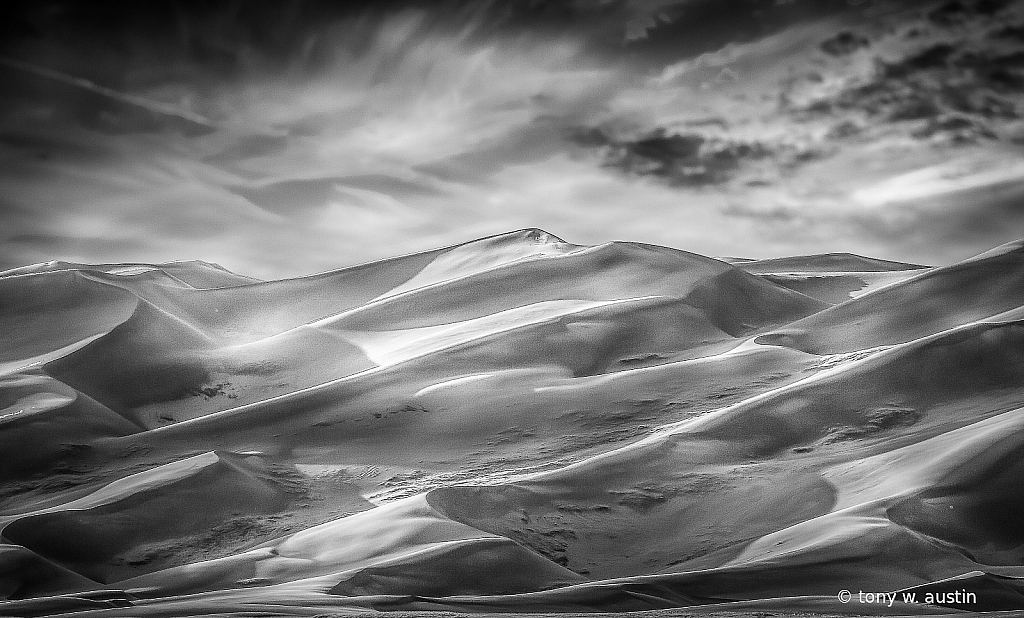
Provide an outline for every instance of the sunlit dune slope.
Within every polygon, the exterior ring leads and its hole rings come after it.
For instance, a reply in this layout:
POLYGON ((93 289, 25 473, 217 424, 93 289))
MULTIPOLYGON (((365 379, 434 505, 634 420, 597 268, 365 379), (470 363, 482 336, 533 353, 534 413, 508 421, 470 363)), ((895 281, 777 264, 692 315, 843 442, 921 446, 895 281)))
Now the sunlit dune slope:
POLYGON ((373 610, 526 611, 618 611, 706 606, 738 611, 839 611, 838 590, 976 591, 972 607, 942 601, 896 604, 902 613, 1024 608, 1021 461, 1024 448, 1024 255, 1016 242, 957 264, 931 268, 842 254, 729 263, 663 247, 621 242, 585 248, 532 228, 422 253, 284 281, 255 281, 203 262, 92 265, 51 263, 0 272, 0 615, 184 615, 273 612, 294 615, 373 610))
POLYGON ((835 353, 905 342, 925 335, 1012 310, 1024 304, 1024 243, 1017 241, 957 264, 930 270, 797 321, 771 335, 763 336, 761 342, 792 346, 813 353, 835 353))

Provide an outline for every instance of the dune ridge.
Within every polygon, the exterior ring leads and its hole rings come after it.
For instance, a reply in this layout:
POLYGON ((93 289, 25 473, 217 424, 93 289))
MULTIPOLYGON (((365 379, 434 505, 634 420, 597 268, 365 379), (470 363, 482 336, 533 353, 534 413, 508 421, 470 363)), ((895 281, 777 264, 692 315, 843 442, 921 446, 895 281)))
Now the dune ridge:
POLYGON ((951 266, 925 267, 846 254, 724 261, 663 247, 619 241, 586 248, 533 228, 286 281, 258 281, 202 261, 143 264, 44 263, 0 272, 0 615, 180 615, 275 612, 287 615, 378 611, 581 612, 689 608, 693 611, 887 612, 838 602, 838 590, 976 592, 976 601, 897 605, 903 614, 1024 609, 1024 540, 1016 523, 1024 513, 1019 464, 1024 445, 1024 243, 1011 243, 951 266))

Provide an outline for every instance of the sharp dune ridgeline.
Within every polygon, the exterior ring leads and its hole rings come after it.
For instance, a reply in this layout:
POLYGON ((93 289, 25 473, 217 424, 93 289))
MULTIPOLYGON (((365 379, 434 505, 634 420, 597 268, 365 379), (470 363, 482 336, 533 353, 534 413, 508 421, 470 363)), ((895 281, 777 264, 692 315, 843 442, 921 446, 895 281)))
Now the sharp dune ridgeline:
POLYGON ((148 265, 51 262, 0 272, 0 616, 311 615, 403 611, 572 613, 637 611, 937 614, 1024 609, 1024 245, 1013 242, 957 264, 930 268, 841 253, 760 260, 719 260, 664 247, 625 242, 582 247, 532 228, 425 252, 294 279, 262 282, 201 261, 148 265), (891 605, 861 603, 857 592, 901 592, 891 605))

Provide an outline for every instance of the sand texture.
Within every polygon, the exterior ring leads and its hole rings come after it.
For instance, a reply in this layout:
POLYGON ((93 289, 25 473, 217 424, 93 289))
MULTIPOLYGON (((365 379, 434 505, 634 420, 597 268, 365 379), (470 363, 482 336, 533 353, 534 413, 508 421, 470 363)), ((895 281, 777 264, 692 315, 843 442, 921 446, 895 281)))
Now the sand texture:
POLYGON ((932 268, 844 254, 727 262, 669 248, 624 242, 582 247, 532 228, 431 251, 293 279, 261 282, 204 262, 95 265, 53 262, 0 272, 0 616, 87 616, 302 615, 441 612, 536 613, 645 612, 641 616, 805 614, 935 615, 1024 609, 1024 244, 1014 242, 956 264, 932 268), (862 592, 899 592, 893 604, 863 603, 862 592))

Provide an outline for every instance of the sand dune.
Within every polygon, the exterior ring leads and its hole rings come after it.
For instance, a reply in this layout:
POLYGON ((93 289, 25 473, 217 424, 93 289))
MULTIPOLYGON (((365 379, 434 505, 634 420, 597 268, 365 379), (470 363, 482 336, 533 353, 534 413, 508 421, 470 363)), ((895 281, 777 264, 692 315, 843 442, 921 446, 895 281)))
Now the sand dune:
POLYGON ((806 271, 775 273, 766 273, 759 275, 768 281, 830 304, 837 304, 899 282, 922 273, 923 269, 880 271, 852 271, 844 272, 806 271))
POLYGON ((303 615, 390 610, 537 612, 629 611, 686 607, 696 612, 786 611, 933 614, 959 610, 1024 609, 1021 461, 1024 411, 1024 253, 1017 242, 951 266, 929 268, 844 254, 727 262, 634 242, 582 247, 532 229, 306 277, 262 283, 204 262, 100 265, 49 263, 0 272, 0 615, 193 615, 218 613, 303 615), (932 602, 896 602, 890 607, 845 605, 834 596, 842 589, 932 594, 932 602), (971 604, 943 593, 975 591, 971 604))
POLYGON ((282 510, 292 501, 285 485, 275 481, 273 474, 258 462, 253 464, 238 456, 220 455, 211 452, 168 464, 121 479, 64 505, 18 515, 13 521, 0 519, 0 534, 6 539, 99 582, 118 581, 142 570, 150 570, 185 550, 192 534, 220 526, 227 537, 237 513, 263 515, 282 510), (184 537, 184 543, 174 542, 184 537))
POLYGON ((1013 309, 1024 304, 1024 245, 1019 241, 953 265, 934 269, 877 290, 790 324, 773 335, 764 337, 761 341, 790 346, 817 353, 835 353, 903 342, 1013 309))
POLYGON ((341 328, 374 330, 374 324, 387 323, 392 328, 416 328, 472 319, 531 303, 555 300, 611 300, 659 295, 677 297, 705 311, 727 331, 747 330, 773 322, 788 321, 822 308, 818 302, 748 275, 722 262, 678 251, 634 243, 610 243, 538 259, 515 261, 449 281, 443 286, 433 285, 381 299, 336 317, 334 323, 341 328))
POLYGON ((242 586, 281 586, 288 583, 287 589, 359 596, 382 594, 511 593, 558 587, 585 579, 510 541, 455 522, 440 515, 419 495, 346 518, 322 524, 233 556, 138 577, 122 582, 133 594, 147 596, 190 593, 242 586))
POLYGON ((36 371, 0 376, 0 444, 4 456, 0 461, 0 479, 13 482, 25 475, 45 471, 64 458, 73 457, 76 452, 86 449, 90 443, 102 437, 119 436, 133 433, 140 428, 107 408, 62 383, 36 371))
POLYGON ((77 573, 60 567, 44 559, 23 547, 18 545, 4 543, 0 545, 0 580, 3 586, 0 591, 5 599, 21 599, 89 589, 95 586, 95 582, 77 573))
POLYGON ((913 270, 924 268, 923 266, 871 258, 849 253, 830 253, 825 254, 754 260, 745 260, 734 263, 737 267, 748 272, 759 274, 798 272, 823 272, 827 273, 844 272, 883 272, 913 270))
POLYGON ((58 271, 53 273, 17 275, 0 278, 0 314, 4 335, 4 344, 0 358, 8 367, 18 361, 24 366, 37 362, 41 356, 108 332, 130 316, 138 301, 136 297, 122 290, 92 281, 75 271, 58 271))

